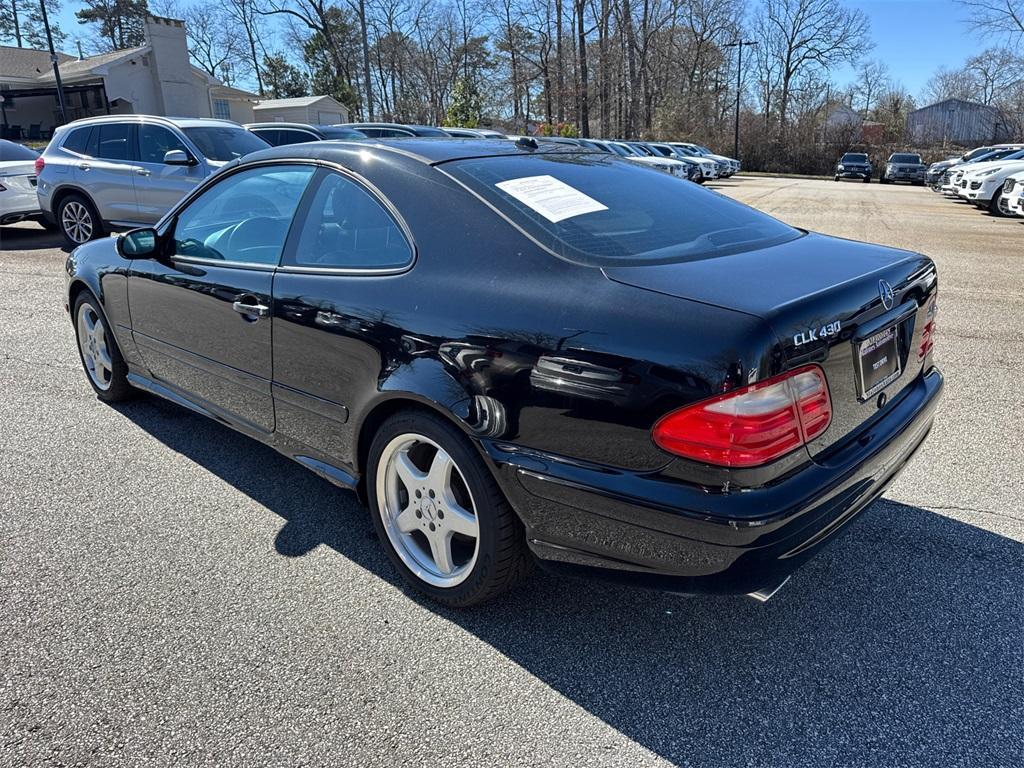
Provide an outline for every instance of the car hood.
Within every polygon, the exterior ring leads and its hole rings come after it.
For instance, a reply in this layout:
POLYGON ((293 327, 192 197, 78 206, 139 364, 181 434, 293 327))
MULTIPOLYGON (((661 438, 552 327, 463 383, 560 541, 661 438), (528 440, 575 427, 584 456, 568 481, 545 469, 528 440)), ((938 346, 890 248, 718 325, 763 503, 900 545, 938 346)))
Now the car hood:
POLYGON ((978 164, 965 170, 965 176, 976 177, 980 174, 995 168, 1001 169, 998 175, 1006 176, 1024 169, 1024 160, 1019 159, 1011 161, 995 161, 978 164))

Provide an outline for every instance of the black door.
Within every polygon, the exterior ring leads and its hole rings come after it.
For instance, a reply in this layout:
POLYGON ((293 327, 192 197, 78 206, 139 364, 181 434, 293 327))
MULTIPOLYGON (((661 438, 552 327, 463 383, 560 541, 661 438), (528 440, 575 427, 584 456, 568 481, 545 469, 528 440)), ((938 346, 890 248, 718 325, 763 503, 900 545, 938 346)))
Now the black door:
POLYGON ((128 286, 134 337, 153 379, 241 427, 269 433, 276 423, 270 389, 272 370, 273 277, 298 203, 314 169, 304 165, 266 165, 227 175, 190 202, 169 225, 163 235, 167 247, 160 259, 135 262, 128 286))
POLYGON ((411 318, 401 319, 381 309, 393 303, 395 283, 413 262, 413 250, 405 232, 375 195, 351 177, 332 171, 321 170, 312 184, 275 280, 274 395, 277 413, 277 432, 341 464, 353 464, 354 457, 344 452, 352 443, 348 411, 359 412, 376 392, 377 382, 402 346, 402 327, 411 324, 411 318))

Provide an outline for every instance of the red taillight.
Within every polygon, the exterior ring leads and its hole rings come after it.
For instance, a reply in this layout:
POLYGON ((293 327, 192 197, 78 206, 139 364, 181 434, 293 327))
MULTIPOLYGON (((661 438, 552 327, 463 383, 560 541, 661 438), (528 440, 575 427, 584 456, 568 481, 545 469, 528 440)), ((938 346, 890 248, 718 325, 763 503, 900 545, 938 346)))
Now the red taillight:
POLYGON ((827 382, 821 367, 810 365, 752 385, 671 412, 658 421, 652 432, 652 438, 659 447, 674 454, 697 461, 728 467, 749 467, 764 464, 791 452, 823 433, 831 423, 832 411, 827 382))
POLYGON ((34 164, 34 169, 37 176, 41 172, 45 165, 44 157, 41 155, 35 159, 34 164))
POLYGON ((923 360, 931 351, 934 345, 934 339, 935 321, 931 320, 923 327, 918 355, 919 360, 923 360))
POLYGON ((927 314, 928 321, 922 329, 921 340, 918 352, 918 360, 923 361, 926 356, 932 351, 934 344, 935 325, 937 312, 937 288, 930 299, 927 314))

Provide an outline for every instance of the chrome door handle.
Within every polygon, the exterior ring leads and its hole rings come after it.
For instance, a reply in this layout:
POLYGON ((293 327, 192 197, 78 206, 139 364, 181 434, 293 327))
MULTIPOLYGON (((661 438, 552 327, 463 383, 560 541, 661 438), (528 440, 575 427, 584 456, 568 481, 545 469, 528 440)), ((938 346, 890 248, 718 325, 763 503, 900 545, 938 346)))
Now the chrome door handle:
POLYGON ((82 170, 86 171, 91 170, 91 165, 87 163, 80 163, 77 167, 82 170))
POLYGON ((232 305, 233 310, 243 315, 259 318, 270 316, 270 307, 259 303, 246 303, 241 300, 235 300, 232 305))
POLYGON ((151 175, 151 171, 145 168, 137 168, 136 173, 141 176, 147 176, 151 175))

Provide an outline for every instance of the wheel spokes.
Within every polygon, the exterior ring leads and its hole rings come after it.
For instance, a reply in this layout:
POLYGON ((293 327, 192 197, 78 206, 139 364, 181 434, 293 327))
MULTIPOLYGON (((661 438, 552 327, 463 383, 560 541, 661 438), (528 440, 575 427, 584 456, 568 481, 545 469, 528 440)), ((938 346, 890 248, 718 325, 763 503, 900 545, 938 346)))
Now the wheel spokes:
POLYGON ((411 504, 395 518, 396 525, 401 532, 408 534, 419 528, 419 520, 416 515, 416 510, 411 504))
POLYGON ((451 531, 468 537, 477 538, 479 534, 479 527, 477 517, 457 503, 454 498, 450 498, 444 509, 444 519, 445 527, 451 531))
POLYGON ((453 567, 451 547, 451 535, 439 530, 428 536, 431 551, 431 555, 437 568, 443 575, 447 575, 451 574, 453 567))
POLYGON ((414 491, 415 486, 424 484, 427 479, 427 475, 418 468, 412 461, 407 450, 403 450, 394 459, 395 468, 399 478, 410 494, 414 491))
POLYGON ((454 463, 451 457, 442 449, 438 448, 426 476, 427 485, 438 494, 449 495, 451 480, 454 463))

